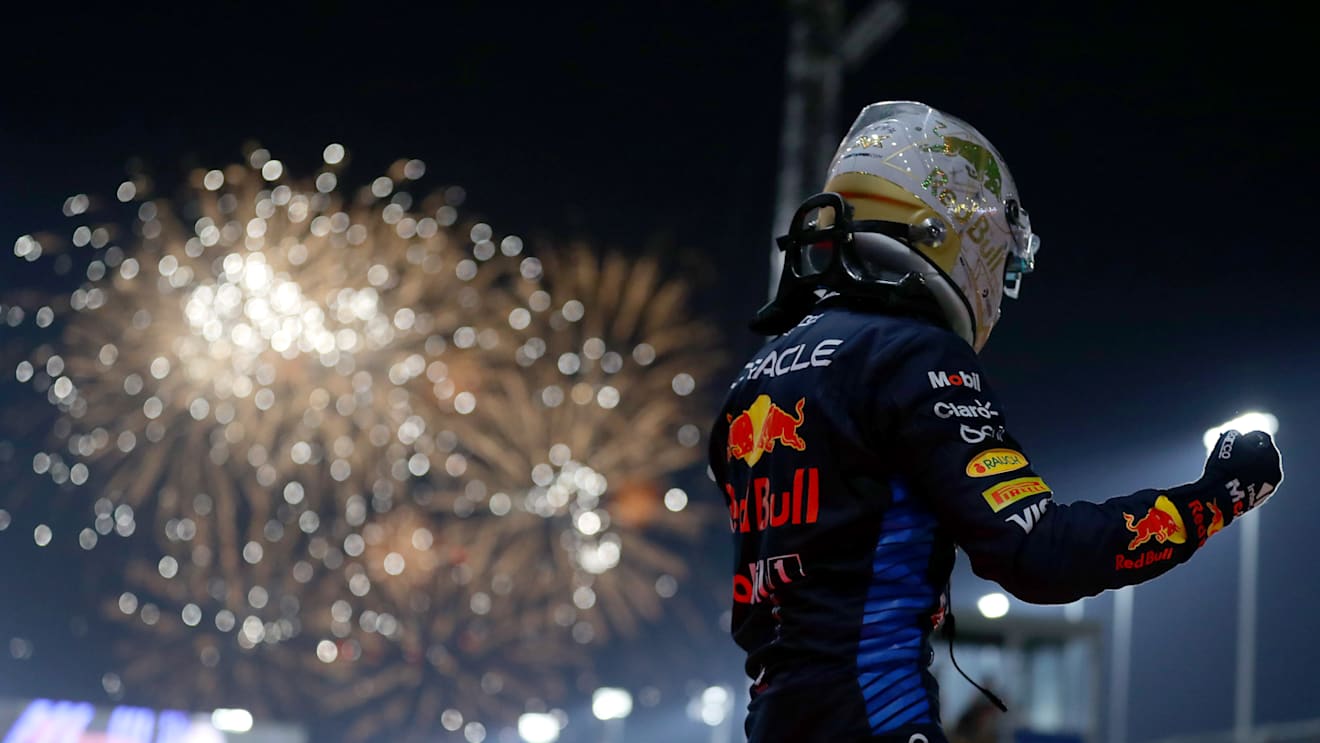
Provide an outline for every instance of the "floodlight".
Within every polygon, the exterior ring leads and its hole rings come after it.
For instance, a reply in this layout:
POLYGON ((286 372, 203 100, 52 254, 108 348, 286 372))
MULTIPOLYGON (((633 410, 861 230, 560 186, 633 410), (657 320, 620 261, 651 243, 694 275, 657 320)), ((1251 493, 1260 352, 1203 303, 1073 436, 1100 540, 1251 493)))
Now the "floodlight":
POLYGON ((984 617, 991 619, 995 619, 1003 617, 1009 612, 1010 604, 1008 597, 1004 594, 999 592, 994 592, 985 595, 978 599, 977 604, 977 608, 984 617))
POLYGON ((1258 430, 1268 433, 1272 436, 1278 432, 1278 420, 1273 414, 1252 411, 1246 413, 1206 431, 1203 437, 1203 442, 1209 455, 1220 435, 1227 430, 1236 430, 1242 433, 1258 430))
POLYGON ((625 719, 632 711, 632 696, 626 689, 607 687, 597 688, 592 697, 592 712, 597 719, 602 720, 625 719))
POLYGON ((245 733, 251 730, 254 722, 253 717, 250 712, 244 709, 233 709, 221 708, 213 711, 211 718, 212 726, 218 731, 238 733, 245 733))
POLYGON ((524 713, 518 719, 517 728, 519 737, 526 743, 554 743, 558 740, 560 729, 559 722, 554 715, 546 713, 524 713))

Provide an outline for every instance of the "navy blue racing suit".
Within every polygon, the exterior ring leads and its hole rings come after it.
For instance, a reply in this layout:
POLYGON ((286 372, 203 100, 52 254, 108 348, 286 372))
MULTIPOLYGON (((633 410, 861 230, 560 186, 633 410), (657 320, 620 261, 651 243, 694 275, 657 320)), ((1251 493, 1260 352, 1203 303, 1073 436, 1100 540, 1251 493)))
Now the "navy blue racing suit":
POLYGON ((746 729, 750 743, 849 743, 855 741, 942 741, 936 683, 927 670, 932 657, 930 636, 943 617, 955 546, 966 552, 974 572, 1030 603, 1062 603, 1153 578, 1185 560, 1225 522, 1218 501, 1196 484, 1164 490, 1145 490, 1099 503, 1058 504, 1008 429, 1006 417, 971 347, 956 334, 921 319, 858 311, 826 301, 795 328, 767 343, 737 377, 711 433, 710 465, 726 500, 735 544, 732 635, 747 655, 746 671, 753 684, 746 729))

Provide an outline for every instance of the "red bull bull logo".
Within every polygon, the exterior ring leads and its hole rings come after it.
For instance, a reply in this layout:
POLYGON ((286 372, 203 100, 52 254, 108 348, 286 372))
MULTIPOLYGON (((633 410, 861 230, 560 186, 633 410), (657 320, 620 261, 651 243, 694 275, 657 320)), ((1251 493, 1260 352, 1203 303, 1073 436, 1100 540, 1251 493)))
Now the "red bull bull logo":
POLYGON ((1203 502, 1198 500, 1194 500, 1189 503, 1192 516, 1195 523, 1198 541, 1198 547, 1203 545, 1207 539, 1222 530, 1225 526, 1223 514, 1220 508, 1212 501, 1203 502), (1208 524, 1206 516, 1207 508, 1209 512, 1208 524))
POLYGON ((1186 539, 1186 530, 1181 518, 1172 502, 1162 494, 1144 516, 1136 520, 1132 514, 1124 514, 1127 529, 1135 534, 1128 546, 1128 551, 1132 551, 1153 539, 1160 543, 1170 542, 1181 545, 1186 539))
POLYGON ((1214 502, 1208 502, 1211 513, 1211 520, 1207 530, 1207 537, 1212 536, 1224 528, 1224 519, 1221 511, 1214 502))
POLYGON ((759 395, 747 410, 737 416, 727 415, 729 426, 727 454, 729 460, 741 459, 749 466, 755 465, 763 455, 772 452, 777 444, 799 451, 805 451, 806 443, 797 432, 804 420, 805 397, 798 400, 794 415, 775 404, 768 395, 759 395))

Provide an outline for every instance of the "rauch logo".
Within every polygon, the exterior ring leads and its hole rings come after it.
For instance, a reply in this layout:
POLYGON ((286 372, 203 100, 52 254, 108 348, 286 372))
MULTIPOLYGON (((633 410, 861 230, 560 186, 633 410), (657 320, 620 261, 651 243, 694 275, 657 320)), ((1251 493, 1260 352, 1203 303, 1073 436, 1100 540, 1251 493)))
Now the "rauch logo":
POLYGON ((1002 448, 995 448, 983 452, 979 454, 969 462, 965 470, 968 477, 981 478, 1022 469, 1028 465, 1028 461, 1023 454, 1015 450, 1002 448))

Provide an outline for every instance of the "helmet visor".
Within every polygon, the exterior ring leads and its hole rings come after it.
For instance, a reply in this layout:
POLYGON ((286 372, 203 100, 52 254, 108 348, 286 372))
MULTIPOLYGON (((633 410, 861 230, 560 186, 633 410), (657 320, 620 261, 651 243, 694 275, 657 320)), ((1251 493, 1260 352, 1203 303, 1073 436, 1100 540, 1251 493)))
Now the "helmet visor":
POLYGON ((1040 247, 1040 238, 1033 233, 1028 213, 1015 202, 1010 202, 1009 210, 1010 228, 1012 236, 1012 248, 1005 263, 1004 290, 1005 296, 1015 299, 1019 297, 1022 279, 1025 275, 1034 271, 1036 256, 1040 247))

